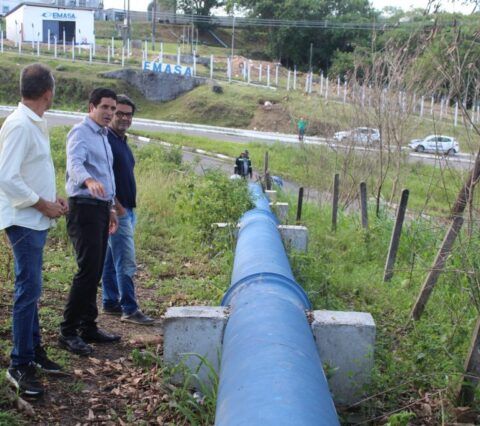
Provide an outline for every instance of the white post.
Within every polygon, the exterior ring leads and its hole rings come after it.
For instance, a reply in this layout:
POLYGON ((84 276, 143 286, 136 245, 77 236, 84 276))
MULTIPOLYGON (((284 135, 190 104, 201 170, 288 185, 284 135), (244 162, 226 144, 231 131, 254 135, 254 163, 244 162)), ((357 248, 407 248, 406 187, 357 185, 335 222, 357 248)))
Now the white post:
POLYGON ((420 110, 420 117, 423 117, 424 111, 424 96, 421 97, 420 110))
POLYGON ((181 56, 180 47, 177 47, 177 65, 180 65, 181 61, 181 56))
POLYGON ((76 61, 75 60, 75 38, 73 38, 72 41, 72 62, 76 61))
POLYGON ((47 48, 49 52, 51 49, 51 45, 50 41, 51 33, 50 29, 48 29, 47 34, 47 48))
POLYGON ((64 29, 63 31, 63 51, 65 55, 66 53, 66 34, 64 29))
POLYGON ((91 64, 93 61, 93 46, 90 42, 89 47, 89 63, 91 64))
POLYGON ((125 47, 122 47, 122 60, 121 58, 122 68, 126 67, 125 66, 125 47))
POLYGON ((40 41, 41 40, 37 39, 37 56, 40 56, 40 41))
MULTIPOLYGON (((130 40, 128 37, 127 42, 127 58, 130 58, 131 54, 131 49, 130 40)), ((163 43, 162 44, 163 46, 163 43)))
POLYGON ((111 42, 111 57, 113 58, 115 55, 115 47, 114 38, 112 35, 111 42))
POLYGON ((227 57, 227 77, 229 82, 231 82, 232 70, 232 64, 231 57, 227 57))
POLYGON ((291 71, 289 70, 288 69, 287 85, 287 91, 290 91, 290 87, 291 71))
POLYGON ((161 63, 163 63, 164 48, 163 43, 164 42, 161 42, 160 47, 160 58, 159 58, 161 63))
POLYGON ((279 74, 279 66, 280 65, 276 64, 275 75, 275 85, 278 86, 279 74))
POLYGON ((455 111, 454 122, 454 126, 456 127, 458 123, 458 100, 455 104, 455 111))
POLYGON ((343 101, 344 105, 346 103, 347 93, 347 82, 345 79, 344 84, 343 97, 343 101))
POLYGON ((4 51, 4 42, 3 29, 0 28, 0 50, 2 54, 4 51))
POLYGON ((195 76, 197 75, 196 56, 196 50, 194 50, 193 53, 193 75, 195 76))
POLYGON ((475 124, 475 116, 476 106, 474 103, 472 107, 472 112, 471 119, 472 123, 471 123, 472 125, 475 124))
POLYGON ((57 37, 55 34, 54 39, 54 58, 57 58, 57 37))
POLYGON ((480 119, 480 109, 478 105, 477 106, 476 122, 478 123, 480 119))
POLYGON ((259 66, 259 74, 258 74, 259 76, 258 81, 261 82, 262 82, 262 77, 263 67, 261 63, 259 66))
POLYGON ((430 115, 433 115, 434 109, 434 95, 432 95, 431 100, 430 111, 430 115))
POLYGON ((270 65, 267 65, 267 87, 270 87, 270 78, 271 80, 270 73, 270 65))
POLYGON ((323 96, 323 90, 324 82, 323 71, 320 75, 320 96, 323 96))
POLYGON ((293 84, 293 90, 296 90, 297 70, 295 65, 294 69, 293 84))
POLYGON ((310 73, 308 73, 306 77, 305 84, 305 93, 308 93, 309 91, 309 85, 310 85, 309 81, 310 77, 310 73))
POLYGON ((251 72, 252 64, 250 60, 249 60, 248 64, 247 79, 249 85, 251 82, 251 72))
POLYGON ((212 54, 210 57, 210 79, 213 79, 214 63, 214 57, 212 54))
POLYGON ((329 91, 329 79, 327 75, 325 83, 326 88, 325 91, 325 97, 326 101, 328 99, 329 91))
POLYGON ((415 113, 416 111, 416 93, 414 92, 413 96, 413 100, 412 104, 413 102, 412 112, 415 113))
POLYGON ((112 48, 109 46, 107 46, 107 63, 110 64, 111 56, 110 49, 112 48))
POLYGON ((243 77, 245 81, 247 80, 248 68, 247 62, 245 60, 243 63, 243 77))
POLYGON ((337 76, 337 97, 340 97, 340 78, 341 77, 337 76))

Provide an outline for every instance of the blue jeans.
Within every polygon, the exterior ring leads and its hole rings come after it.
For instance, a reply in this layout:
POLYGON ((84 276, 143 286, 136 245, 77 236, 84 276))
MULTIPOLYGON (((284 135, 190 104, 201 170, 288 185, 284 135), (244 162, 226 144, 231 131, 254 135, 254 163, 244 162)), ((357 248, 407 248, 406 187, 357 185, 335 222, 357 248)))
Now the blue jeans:
POLYGON ((43 251, 46 241, 48 230, 38 231, 18 226, 11 226, 5 230, 12 247, 14 256, 15 284, 12 321, 13 329, 13 348, 11 354, 11 365, 15 367, 21 365, 28 364, 34 360, 34 349, 41 343, 38 314, 38 301, 41 295, 42 287, 42 273, 43 251))
POLYGON ((103 304, 104 308, 113 308, 121 306, 122 311, 125 315, 129 315, 133 313, 139 308, 136 299, 133 279, 136 269, 134 238, 134 229, 136 222, 136 217, 133 209, 126 209, 127 213, 123 216, 119 217, 119 226, 117 232, 109 237, 107 252, 102 278, 103 298, 103 304))

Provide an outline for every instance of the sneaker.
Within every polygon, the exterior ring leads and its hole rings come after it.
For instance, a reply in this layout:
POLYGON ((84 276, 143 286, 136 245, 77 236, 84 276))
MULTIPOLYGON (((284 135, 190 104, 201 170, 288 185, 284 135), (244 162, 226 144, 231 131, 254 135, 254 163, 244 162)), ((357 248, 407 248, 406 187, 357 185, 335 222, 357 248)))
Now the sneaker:
POLYGON ((62 372, 62 367, 58 364, 49 359, 45 350, 42 346, 38 345, 35 349, 35 355, 34 362, 35 366, 48 373, 53 373, 53 374, 62 372))
POLYGON ((103 307, 102 312, 105 314, 115 316, 121 316, 122 314, 122 309, 120 305, 116 305, 118 306, 110 307, 103 307))
POLYGON ((150 317, 147 316, 140 311, 142 310, 138 310, 133 313, 134 314, 126 315, 125 314, 121 316, 121 321, 126 322, 128 322, 140 325, 151 325, 154 323, 154 319, 150 317))
POLYGON ((11 382, 21 394, 28 396, 37 397, 41 396, 44 392, 43 388, 36 376, 36 372, 35 367, 32 362, 30 364, 14 367, 10 367, 7 369, 6 376, 7 380, 11 382))

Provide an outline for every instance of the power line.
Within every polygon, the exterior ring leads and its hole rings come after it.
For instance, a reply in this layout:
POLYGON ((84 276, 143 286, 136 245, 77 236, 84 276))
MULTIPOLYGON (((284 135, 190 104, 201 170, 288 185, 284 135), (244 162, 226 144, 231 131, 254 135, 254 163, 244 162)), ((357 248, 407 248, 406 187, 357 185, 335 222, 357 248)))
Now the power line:
MULTIPOLYGON (((189 14, 178 14, 171 12, 159 12, 157 16, 158 21, 173 24, 185 24, 200 23, 231 28, 234 24, 237 27, 284 27, 314 29, 332 29, 380 31, 387 31, 401 28, 408 30, 434 27, 452 27, 464 24, 458 20, 454 21, 436 22, 431 21, 411 22, 393 22, 382 21, 368 22, 364 20, 345 22, 330 19, 320 20, 302 20, 272 19, 230 16, 208 16, 189 14)), ((132 11, 130 12, 133 19, 137 21, 151 20, 151 15, 147 12, 132 11)))

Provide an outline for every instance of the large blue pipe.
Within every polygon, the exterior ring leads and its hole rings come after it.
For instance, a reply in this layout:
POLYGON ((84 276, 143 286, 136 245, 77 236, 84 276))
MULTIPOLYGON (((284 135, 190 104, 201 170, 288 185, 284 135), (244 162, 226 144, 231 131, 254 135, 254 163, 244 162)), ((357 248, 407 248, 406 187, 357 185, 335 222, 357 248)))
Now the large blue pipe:
POLYGON ((295 282, 281 238, 277 228, 278 222, 270 210, 268 201, 258 185, 251 185, 250 189, 256 208, 247 212, 241 219, 233 270, 231 284, 222 301, 222 306, 229 306, 231 310, 224 336, 215 425, 220 426, 324 426, 340 425, 306 313, 311 306, 302 288, 295 282))

